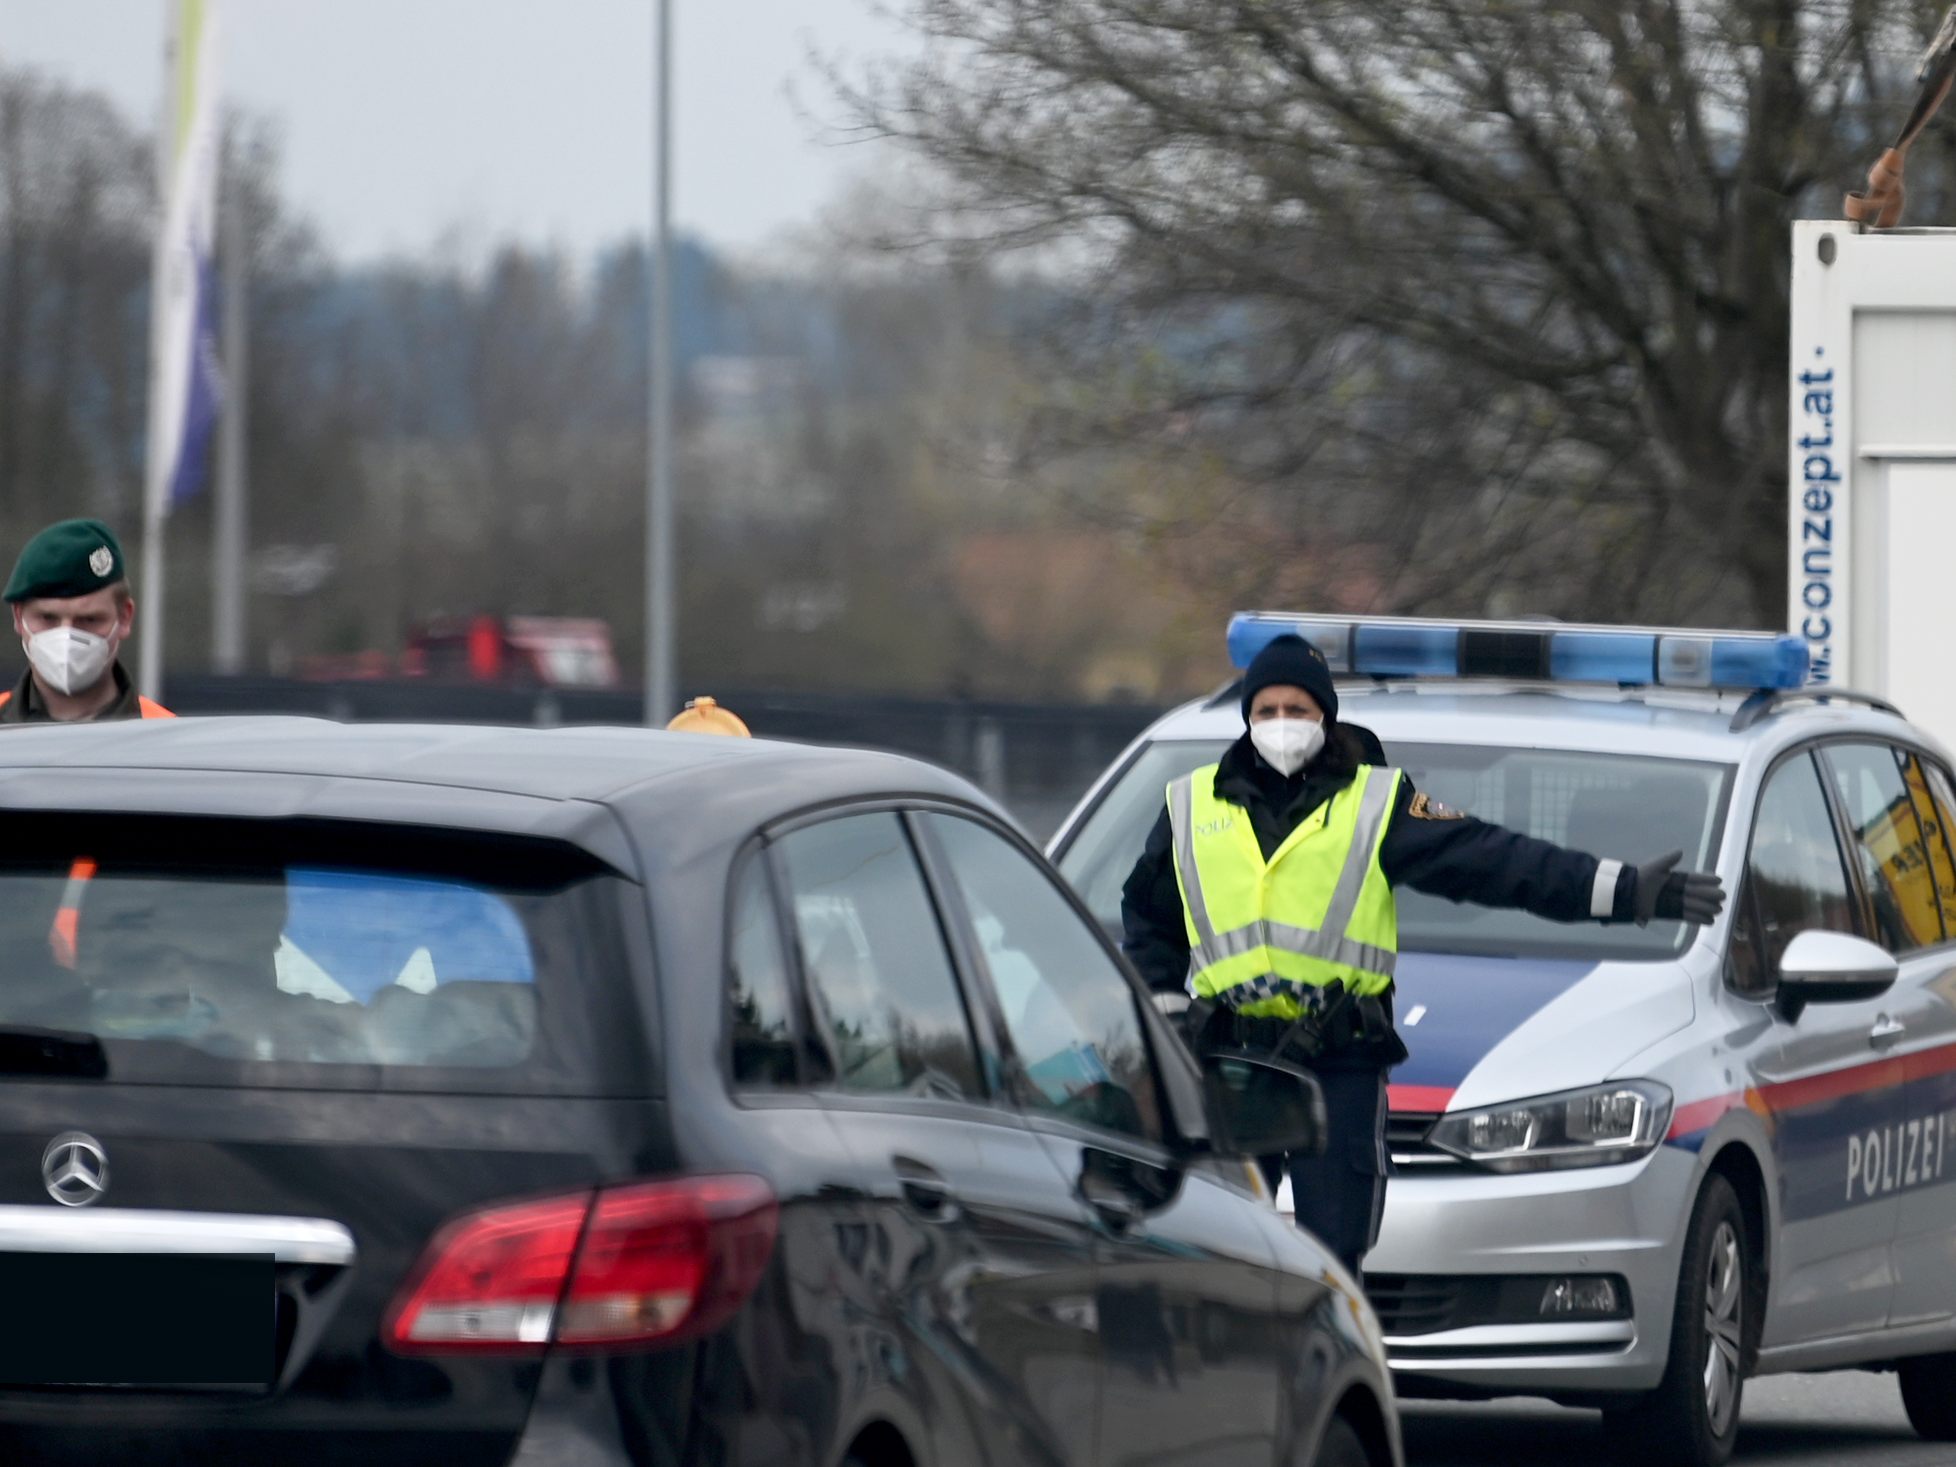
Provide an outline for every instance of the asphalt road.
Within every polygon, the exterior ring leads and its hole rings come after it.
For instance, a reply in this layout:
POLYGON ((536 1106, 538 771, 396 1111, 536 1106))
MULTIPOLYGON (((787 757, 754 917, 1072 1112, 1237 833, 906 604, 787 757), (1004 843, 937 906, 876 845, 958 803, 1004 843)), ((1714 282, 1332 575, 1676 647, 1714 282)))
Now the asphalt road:
MULTIPOLYGON (((1736 1464, 1827 1464, 1827 1467, 1951 1467, 1956 1464, 1956 1443, 1922 1442, 1908 1425, 1893 1376, 1855 1373, 1777 1376, 1747 1382, 1736 1464)), ((1513 1400, 1483 1405, 1413 1402, 1401 1404, 1409 1467, 1601 1467, 1607 1461, 1635 1462, 1639 1467, 1667 1467, 1637 1453, 1634 1445, 1607 1443, 1599 1414, 1513 1400), (1606 1451, 1608 1447, 1631 1445, 1628 1451, 1606 1451)))

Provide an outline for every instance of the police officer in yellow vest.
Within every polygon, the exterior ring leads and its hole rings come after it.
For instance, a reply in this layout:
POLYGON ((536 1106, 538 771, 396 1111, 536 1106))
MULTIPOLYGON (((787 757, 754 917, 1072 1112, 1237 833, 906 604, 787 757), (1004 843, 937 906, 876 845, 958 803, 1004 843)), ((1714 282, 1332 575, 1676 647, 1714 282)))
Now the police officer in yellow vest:
POLYGON ((1414 789, 1404 773, 1380 763, 1377 740, 1338 721, 1338 698, 1324 658, 1302 637, 1273 639, 1245 671, 1241 706, 1248 729, 1218 762, 1168 786, 1165 809, 1123 891, 1124 949, 1157 992, 1187 991, 1206 1015, 1198 1040, 1275 1050, 1311 1065, 1324 1087, 1331 1139, 1324 1156, 1290 1158, 1297 1221, 1322 1238, 1355 1272, 1376 1235, 1385 1189, 1385 1074, 1407 1054, 1392 1024, 1391 995, 1397 948, 1396 885, 1488 906, 1522 908, 1553 920, 1648 921, 1655 917, 1701 923, 1715 918, 1725 898, 1716 875, 1676 871, 1681 853, 1637 867, 1567 849, 1446 810, 1414 789))

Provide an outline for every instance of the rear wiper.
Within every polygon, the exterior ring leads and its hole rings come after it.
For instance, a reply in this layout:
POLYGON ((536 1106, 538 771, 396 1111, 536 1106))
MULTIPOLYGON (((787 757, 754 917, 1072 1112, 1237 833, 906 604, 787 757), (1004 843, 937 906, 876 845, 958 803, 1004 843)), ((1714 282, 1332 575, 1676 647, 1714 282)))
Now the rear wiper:
POLYGON ((0 1028, 0 1075, 54 1075, 104 1079, 108 1072, 107 1057, 99 1037, 89 1033, 21 1026, 0 1028))

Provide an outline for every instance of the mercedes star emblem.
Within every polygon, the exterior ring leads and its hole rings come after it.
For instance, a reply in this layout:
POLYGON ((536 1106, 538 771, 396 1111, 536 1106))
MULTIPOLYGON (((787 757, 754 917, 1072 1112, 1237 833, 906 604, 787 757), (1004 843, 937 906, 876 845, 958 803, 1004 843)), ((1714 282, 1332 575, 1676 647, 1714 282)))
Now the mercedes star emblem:
POLYGON ((47 1191, 58 1202, 71 1208, 95 1203, 107 1190, 109 1174, 105 1151, 99 1142, 84 1132, 68 1132, 56 1137, 45 1150, 42 1161, 42 1174, 47 1191))

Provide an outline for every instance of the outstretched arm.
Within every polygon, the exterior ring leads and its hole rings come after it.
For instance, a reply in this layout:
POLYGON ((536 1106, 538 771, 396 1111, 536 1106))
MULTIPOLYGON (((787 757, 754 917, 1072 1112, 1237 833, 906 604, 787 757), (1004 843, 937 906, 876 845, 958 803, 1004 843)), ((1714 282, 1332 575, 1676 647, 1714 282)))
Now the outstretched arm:
POLYGON ((1403 778, 1380 853, 1387 881, 1453 900, 1492 907, 1518 908, 1557 921, 1649 922, 1654 916, 1702 923, 1712 920, 1723 905, 1723 890, 1716 875, 1671 870, 1681 857, 1675 854, 1639 867, 1567 848, 1447 810, 1424 798, 1403 778))

